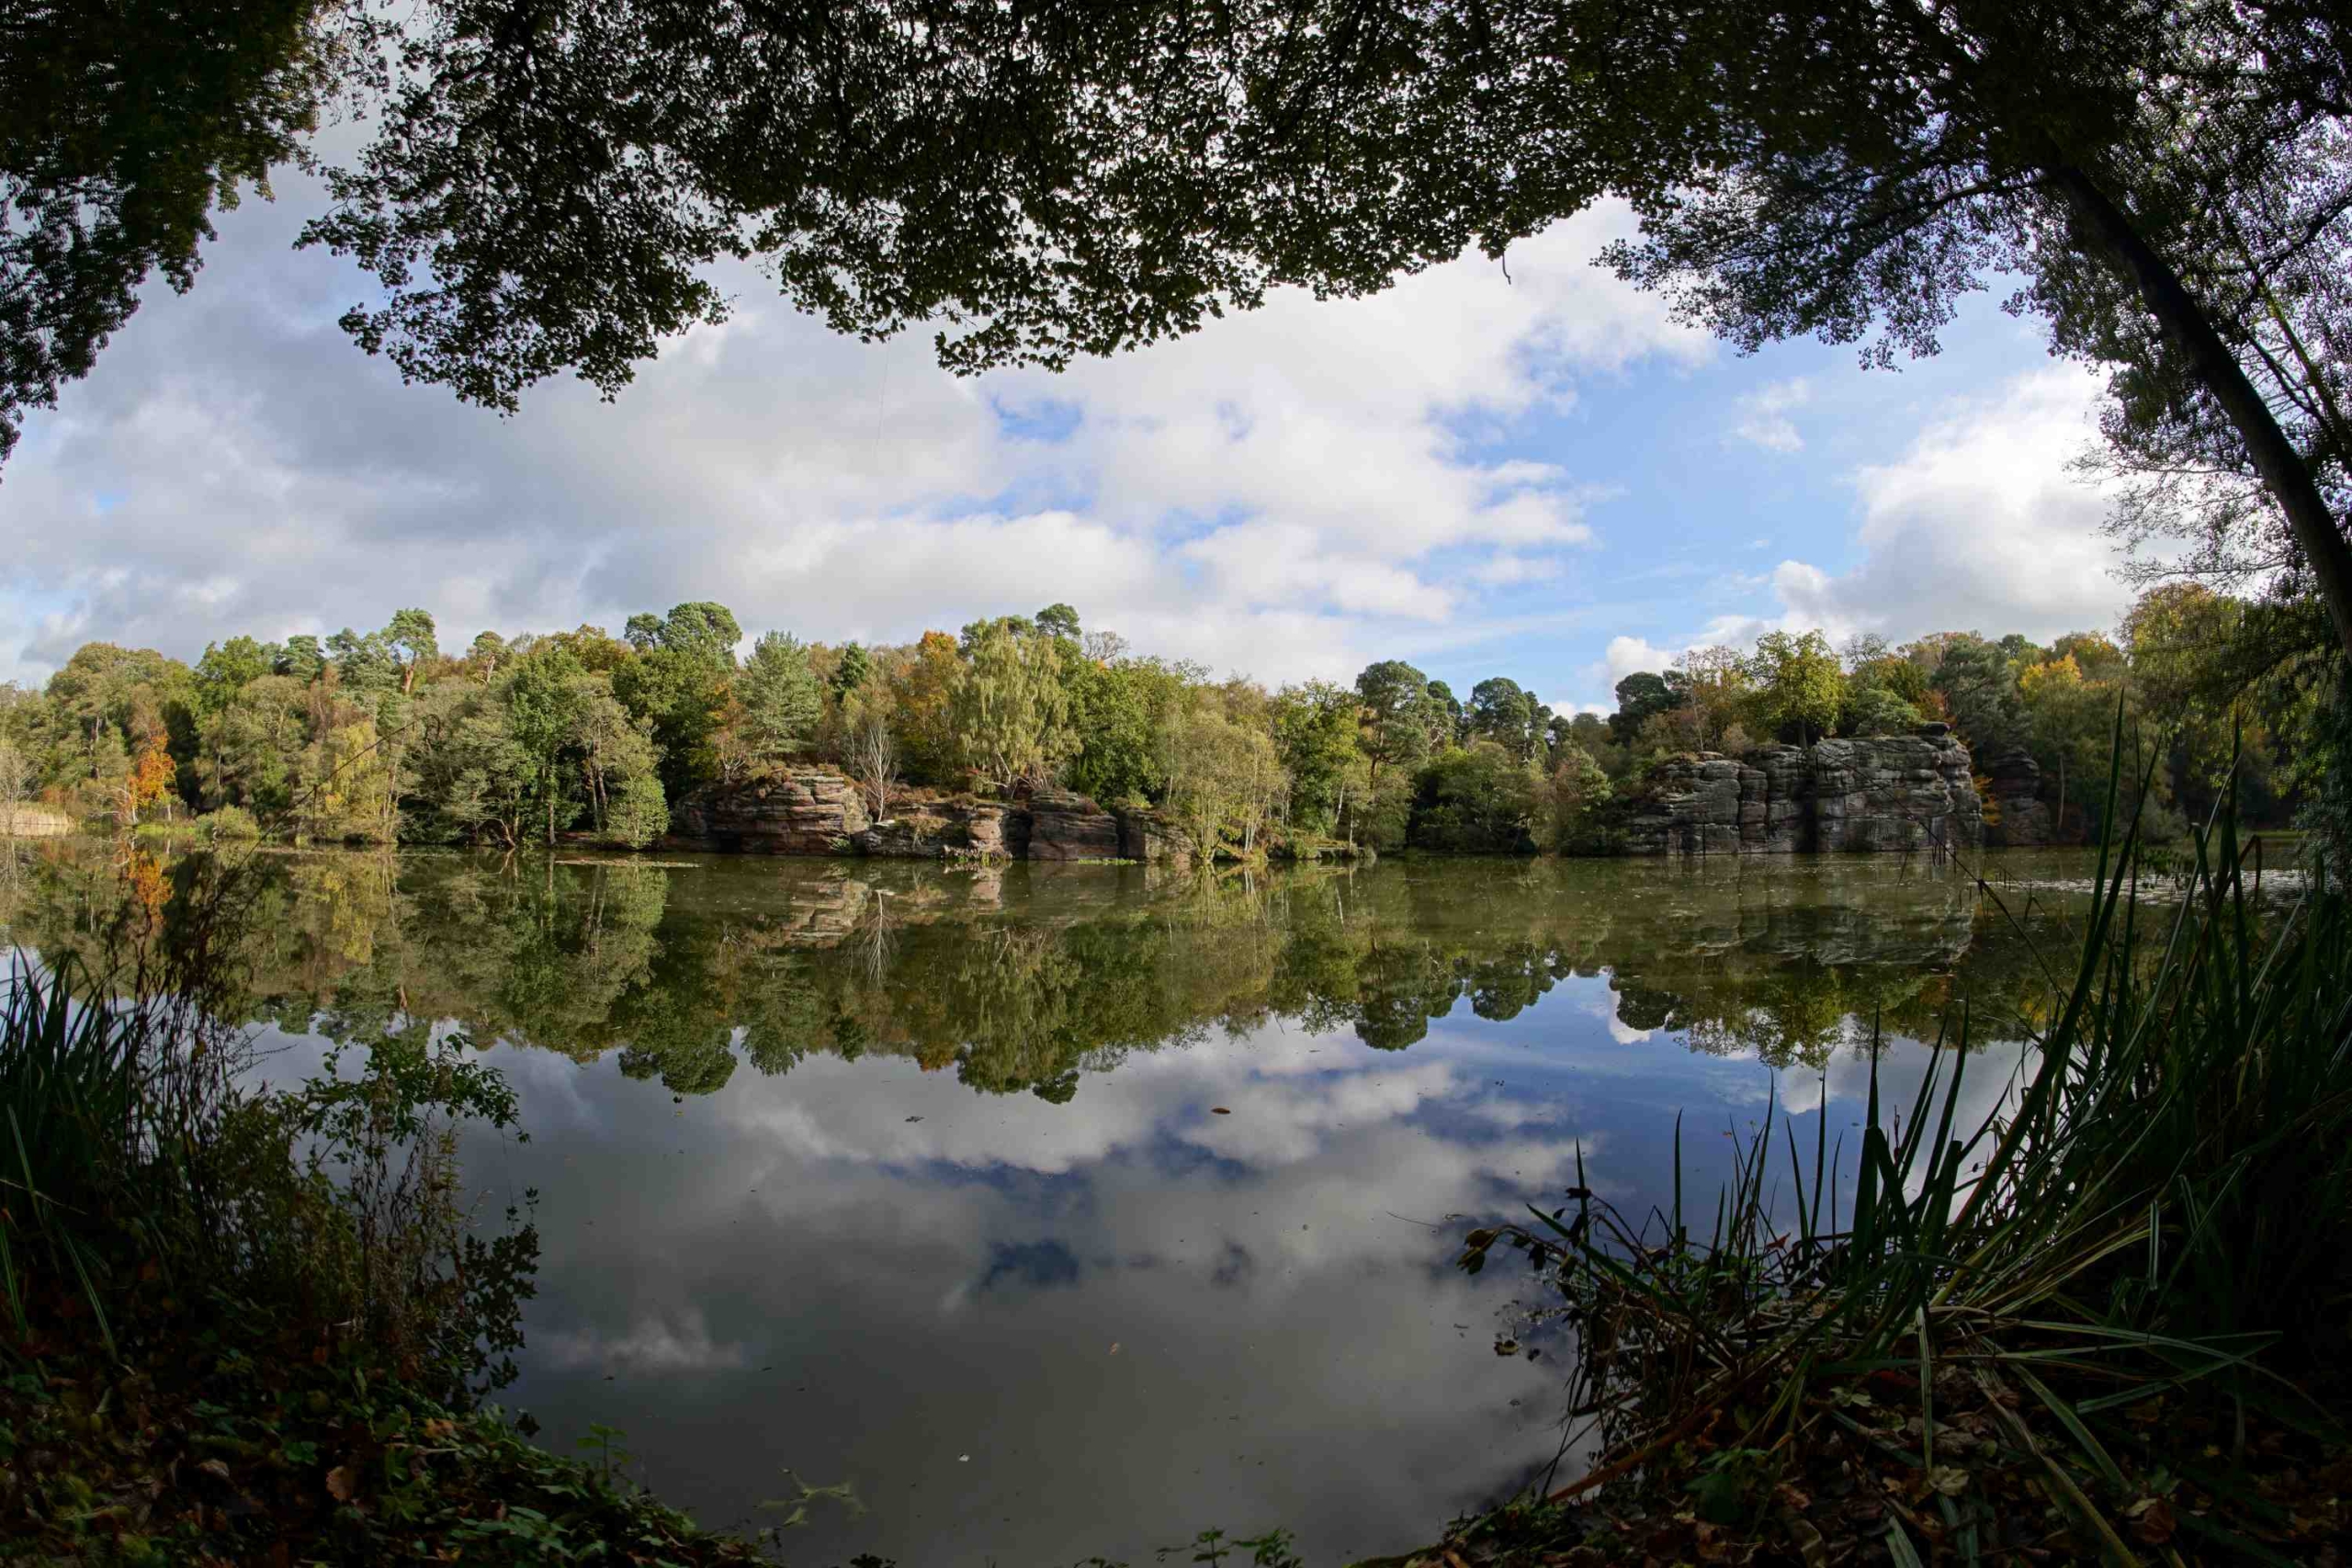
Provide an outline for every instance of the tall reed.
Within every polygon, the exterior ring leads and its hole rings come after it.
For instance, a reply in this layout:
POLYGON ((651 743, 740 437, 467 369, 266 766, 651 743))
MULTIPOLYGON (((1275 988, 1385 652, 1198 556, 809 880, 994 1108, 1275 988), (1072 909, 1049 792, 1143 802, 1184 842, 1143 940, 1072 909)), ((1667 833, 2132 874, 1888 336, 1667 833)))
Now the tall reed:
MULTIPOLYGON (((1730 1451, 1780 1453, 1864 1432, 1834 1393, 1841 1382, 1897 1369, 1919 1389, 1916 1464, 1936 1473, 1937 1402, 1961 1390, 2006 1431, 2111 1561, 2132 1560, 2100 1495, 2128 1491, 2116 1454, 2136 1439, 2120 1417, 2162 1395, 2208 1400, 2242 1443, 2249 1414, 2341 1442, 2334 1417, 2311 1389, 2352 1356, 2352 909, 2324 885, 2298 886, 2264 903, 2228 795, 2191 844, 2184 889, 2159 900, 2140 888, 2137 829, 2104 850, 2082 944, 2052 1015, 1991 1111, 1968 1124, 1960 1114, 1975 1021, 1959 1010, 1906 1107, 1882 1101, 1876 1037, 1859 1157, 1848 1178, 1821 1122, 1807 1150, 1781 1114, 1742 1145, 1702 1241, 1682 1211, 1679 1124, 1673 1203, 1636 1224, 1578 1185, 1573 1205, 1471 1235, 1461 1263, 1475 1271, 1498 1243, 1520 1248, 1557 1284, 1581 1344, 1577 1404, 1598 1424, 1603 1461, 1572 1493, 1653 1469, 1694 1432, 1733 1425, 1730 1451), (2064 1443, 2038 1442, 2019 1402, 2064 1443)), ((1946 1523, 1973 1556, 1985 1503, 1938 1495, 1946 1523)))

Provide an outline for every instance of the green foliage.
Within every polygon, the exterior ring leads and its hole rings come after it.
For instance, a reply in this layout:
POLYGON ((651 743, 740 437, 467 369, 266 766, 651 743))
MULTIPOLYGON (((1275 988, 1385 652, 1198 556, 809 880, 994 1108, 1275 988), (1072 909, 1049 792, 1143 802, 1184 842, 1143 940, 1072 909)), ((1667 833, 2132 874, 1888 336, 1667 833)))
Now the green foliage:
POLYGON ((1544 794, 1545 846, 1569 853, 1600 853, 1611 847, 1607 814, 1615 791, 1606 773, 1589 753, 1572 742, 1555 750, 1553 768, 1544 794))
POLYGON ((1419 670, 1401 661, 1390 660, 1371 664, 1357 676, 1356 690, 1361 706, 1361 747, 1370 764, 1374 784, 1382 773, 1410 772, 1430 754, 1432 730, 1450 727, 1450 716, 1441 726, 1439 713, 1433 706, 1428 680, 1419 670))
POLYGON ((1063 678, 1064 663, 1075 654, 1063 640, 1024 629, 1008 620, 973 628, 968 660, 951 702, 963 763, 1009 796, 1021 782, 1049 783, 1065 761, 1079 749, 1079 739, 1069 725, 1070 701, 1063 678))
POLYGON ((1637 671, 1620 680, 1614 689, 1618 710, 1608 720, 1613 739, 1621 745, 1631 745, 1649 717, 1679 705, 1679 696, 1663 677, 1651 671, 1637 671))
POLYGON ((2005 649, 1973 634, 1948 634, 1928 642, 1933 663, 1928 676, 1930 688, 1943 698, 1952 723, 1980 759, 2025 746, 2030 736, 2018 690, 2016 665, 2005 649))
POLYGON ((1531 767, 1497 741, 1480 739, 1466 749, 1452 748, 1436 757, 1420 776, 1409 838, 1413 847, 1448 852, 1531 852, 1538 847, 1534 839, 1537 779, 1531 767))
POLYGON ((1502 746, 1521 762, 1534 762, 1545 746, 1547 730, 1553 716, 1550 709, 1508 677, 1497 676, 1477 682, 1464 716, 1463 726, 1468 736, 1487 739, 1502 746))
POLYGON ((678 799, 720 776, 719 761, 715 741, 728 694, 723 673, 707 660, 680 649, 655 645, 616 670, 611 682, 613 694, 634 719, 647 726, 660 751, 661 780, 671 799, 678 799))
POLYGON ((1169 780, 1161 738, 1184 700, 1189 671, 1159 660, 1121 657, 1101 661, 1073 655, 1066 660, 1070 728, 1078 739, 1078 750, 1067 773, 1070 786, 1104 803, 1120 803, 1163 796, 1169 780))
POLYGON ((1282 803, 1287 782, 1272 738, 1261 727, 1235 722, 1214 702, 1204 698, 1177 715, 1166 730, 1165 753, 1169 807, 1187 828, 1197 852, 1205 859, 1229 848, 1247 858, 1261 851, 1260 840, 1282 803))
POLYGON ((277 650, 242 634, 222 643, 209 643, 193 673, 198 711, 208 716, 222 710, 250 683, 272 673, 277 650))
POLYGON ((1353 691, 1328 682, 1317 682, 1283 688, 1272 700, 1271 716, 1277 755, 1290 780, 1290 809, 1293 820, 1311 831, 1328 833, 1355 830, 1350 807, 1360 816, 1369 786, 1369 770, 1360 744, 1360 702, 1353 691))
POLYGON ((822 711, 823 691, 808 661, 808 649, 789 635, 769 632, 760 637, 733 685, 734 695, 745 712, 745 723, 757 756, 775 761, 803 749, 822 711))
POLYGON ((198 818, 190 825, 201 835, 213 842, 231 842, 256 840, 262 836, 262 828, 253 813, 239 806, 229 805, 198 818))
POLYGON ((1795 636, 1776 630, 1759 637, 1753 658, 1756 712, 1768 731, 1779 731, 1805 745, 1833 731, 1846 699, 1846 682, 1838 659, 1823 635, 1816 630, 1795 636))

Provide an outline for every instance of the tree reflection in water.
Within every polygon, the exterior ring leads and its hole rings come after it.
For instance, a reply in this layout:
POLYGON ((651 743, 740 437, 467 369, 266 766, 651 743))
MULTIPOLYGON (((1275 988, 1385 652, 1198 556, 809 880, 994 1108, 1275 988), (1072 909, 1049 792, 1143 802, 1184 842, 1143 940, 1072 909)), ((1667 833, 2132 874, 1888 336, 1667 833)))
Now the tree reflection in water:
MULTIPOLYGON (((1060 1103, 1130 1056, 1283 1022, 1313 1032, 1346 1032, 1378 1050, 1408 1050, 1463 1003, 1478 1019, 1510 1021, 1569 976, 1608 976, 1622 1030, 1675 1035, 1697 1051, 1816 1067, 1877 1021, 1887 1033, 1928 1036, 1953 998, 1969 995, 1984 1040, 2037 1013, 2043 982, 2024 929, 1983 899, 1966 873, 1897 861, 1535 862, 1432 861, 1193 877, 1136 868, 1017 866, 970 872, 871 862, 504 861, 459 855, 262 855, 244 868, 235 988, 248 1020, 365 1043, 420 1018, 454 1021, 473 1035, 591 1060, 617 1052, 621 1072, 687 1097, 717 1091, 741 1068, 778 1076, 811 1055, 907 1057, 989 1094, 1029 1093, 1060 1103)), ((138 875, 104 845, 45 845, 2 909, 15 942, 104 964, 107 949, 144 931, 170 938, 155 911, 201 860, 144 857, 138 875)))

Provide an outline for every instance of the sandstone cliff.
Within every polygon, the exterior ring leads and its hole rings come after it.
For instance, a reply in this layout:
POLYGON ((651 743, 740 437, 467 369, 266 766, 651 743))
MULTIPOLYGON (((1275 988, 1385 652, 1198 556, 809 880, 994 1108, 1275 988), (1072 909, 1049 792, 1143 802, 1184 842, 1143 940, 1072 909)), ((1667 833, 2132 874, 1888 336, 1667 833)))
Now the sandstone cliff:
POLYGON ((826 767, 787 769, 754 781, 697 792, 679 807, 676 840, 695 846, 735 852, 788 854, 858 854, 899 858, 972 858, 1080 861, 1187 859, 1187 847, 1182 834, 1153 816, 1108 812, 1086 795, 1057 789, 1039 790, 1023 801, 1011 803, 966 797, 906 800, 883 822, 871 821, 861 794, 850 780, 826 767))
POLYGON ((1711 854, 1926 851, 1976 846, 1983 839, 1982 811, 1968 750, 1939 723, 1908 736, 1823 741, 1807 750, 1787 745, 1766 748, 1739 760, 1711 754, 1668 762, 1653 777, 1653 793, 1634 804, 1624 824, 1626 852, 1633 854, 1702 853, 1711 854))

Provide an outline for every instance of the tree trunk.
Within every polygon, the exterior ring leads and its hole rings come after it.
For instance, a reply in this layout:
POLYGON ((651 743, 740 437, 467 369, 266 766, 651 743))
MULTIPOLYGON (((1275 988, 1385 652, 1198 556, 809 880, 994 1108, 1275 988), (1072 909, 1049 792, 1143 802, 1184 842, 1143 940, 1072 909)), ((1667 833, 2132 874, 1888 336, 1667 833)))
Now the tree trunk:
POLYGON ((2237 429, 2266 487, 2283 510, 2295 538, 2311 566, 2346 656, 2352 659, 2352 551, 2305 463, 2204 310, 2174 269, 2141 236, 2132 220, 2080 167, 2058 161, 2050 173, 2073 211, 2106 253, 2109 263, 2132 278, 2146 307, 2237 429))

